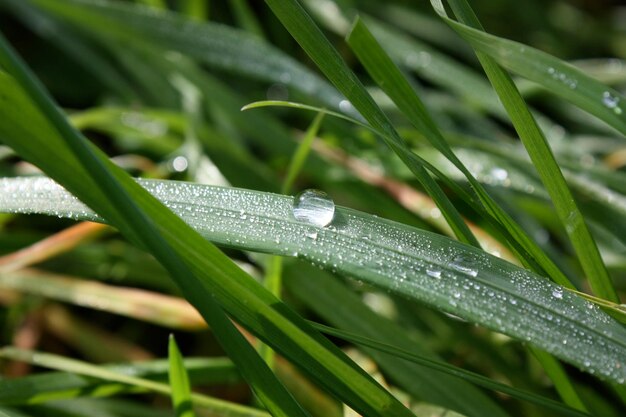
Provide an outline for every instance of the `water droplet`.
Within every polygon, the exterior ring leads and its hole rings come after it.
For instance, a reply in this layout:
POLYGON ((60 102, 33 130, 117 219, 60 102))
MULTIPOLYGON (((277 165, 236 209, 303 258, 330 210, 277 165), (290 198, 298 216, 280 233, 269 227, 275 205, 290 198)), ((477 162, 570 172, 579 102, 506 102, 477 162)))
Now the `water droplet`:
POLYGON ((558 299, 562 299, 563 297, 563 289, 561 288, 557 288, 552 291, 552 296, 558 299))
POLYGON ((315 230, 315 232, 307 233, 306 236, 307 237, 313 240, 316 240, 318 236, 318 234, 315 230))
POLYGON ((427 275, 434 278, 440 278, 441 276, 441 272, 440 270, 432 269, 427 269, 426 272, 427 275))
POLYGON ((347 100, 341 100, 339 104, 339 107, 341 111, 346 112, 351 112, 353 108, 352 104, 347 100))
POLYGON ((296 219, 319 227, 324 227, 330 224, 333 219, 335 210, 335 206, 333 201, 325 192, 313 189, 309 189, 303 191, 294 197, 293 214, 296 219))

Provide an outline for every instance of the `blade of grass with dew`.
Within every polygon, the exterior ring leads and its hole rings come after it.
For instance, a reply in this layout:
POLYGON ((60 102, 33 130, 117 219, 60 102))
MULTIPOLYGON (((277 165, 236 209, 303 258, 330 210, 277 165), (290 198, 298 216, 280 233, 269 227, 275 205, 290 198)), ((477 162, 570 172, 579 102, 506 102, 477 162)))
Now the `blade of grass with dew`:
MULTIPOLYGON (((514 84, 509 75, 503 71, 493 59, 477 49, 477 55, 496 91, 499 95, 540 177, 552 199, 556 211, 571 241, 591 287, 596 294, 610 301, 618 302, 619 298, 612 284, 594 240, 571 194, 560 169, 544 136, 514 84)), ((473 12, 465 2, 452 0, 450 4, 461 20, 479 28, 482 28, 473 12)), ((448 21, 443 5, 437 0, 431 0, 431 4, 442 17, 448 21)))
POLYGON ((538 263, 549 275, 553 280, 559 284, 573 289, 574 287, 567 278, 539 247, 509 215, 502 210, 454 153, 446 141, 424 105, 411 86, 372 35, 361 20, 357 19, 347 37, 348 43, 368 72, 377 83, 388 95, 416 128, 423 133, 429 142, 460 170, 470 183, 474 191, 487 212, 503 225, 510 234, 538 263))
MULTIPOLYGON (((216 187, 169 181, 139 180, 140 183, 204 236, 217 244, 235 248, 284 256, 295 256, 421 302, 537 346, 568 362, 617 382, 626 380, 626 370, 623 361, 626 356, 626 329, 592 304, 535 274, 472 247, 439 235, 348 209, 337 207, 332 227, 319 228, 296 221, 292 214, 293 201, 291 197, 246 190, 216 187), (315 234, 317 239, 306 237, 315 234)), ((94 221, 103 221, 60 187, 46 178, 8 178, 0 180, 0 208, 5 212, 42 213, 94 221)))
POLYGON ((549 409, 562 415, 575 416, 590 416, 586 413, 566 406, 558 402, 527 391, 520 390, 500 383, 478 374, 421 356, 417 355, 405 350, 394 347, 386 343, 356 334, 333 328, 320 324, 313 324, 316 328, 325 333, 342 339, 350 342, 393 355, 400 358, 452 375, 458 376, 477 385, 505 393, 515 398, 533 403, 549 409))
POLYGON ((169 379, 171 390, 172 403, 177 417, 195 417, 192 407, 191 388, 188 374, 185 368, 183 358, 177 345, 173 333, 169 338, 168 350, 169 372, 169 379))
MULTIPOLYGON (((52 354, 19 349, 14 347, 2 347, 0 351, 0 357, 13 360, 22 361, 47 368, 124 384, 138 387, 169 396, 172 396, 172 389, 166 384, 136 377, 74 359, 52 354)), ((267 417, 268 413, 264 411, 193 393, 192 400, 196 405, 218 413, 222 413, 235 416, 267 417)))
POLYGON ((375 129, 383 133, 382 137, 390 148, 404 161, 439 207, 442 213, 459 239, 464 242, 479 246, 478 242, 469 229, 454 206, 443 191, 426 170, 423 165, 423 161, 408 149, 386 116, 378 107, 355 75, 347 66, 337 51, 324 36, 320 30, 297 2, 292 0, 282 2, 273 0, 265 1, 282 23, 305 51, 337 88, 348 98, 343 107, 354 107, 369 123, 375 129))
MULTIPOLYGON (((155 224, 175 250, 160 254, 161 262, 172 261, 172 256, 182 256, 193 274, 173 274, 188 299, 209 322, 213 330, 224 322, 216 322, 222 313, 207 302, 216 297, 233 317, 252 330, 257 336, 297 364, 307 364, 303 369, 321 385, 332 392, 354 408, 373 415, 407 415, 411 413, 368 375, 351 362, 336 346, 310 328, 303 319, 279 301, 241 271, 211 245, 194 232, 179 218, 166 210, 147 194, 135 188, 132 181, 115 166, 108 163, 107 167, 135 196, 135 201, 152 216, 159 219, 155 224), (201 277, 201 281, 192 280, 193 276, 201 277)), ((84 167, 71 153, 55 128, 59 128, 69 137, 76 134, 64 126, 64 122, 34 81, 21 70, 15 70, 30 92, 39 99, 46 115, 41 114, 11 76, 0 71, 0 83, 6 95, 0 102, 0 109, 13 123, 3 124, 0 133, 5 143, 9 143, 23 155, 62 182, 106 217, 116 220, 130 239, 141 244, 158 244, 160 240, 146 242, 146 237, 136 231, 138 222, 128 222, 111 205, 111 193, 101 194, 84 167), (25 134, 32 138, 41 138, 42 142, 18 140, 25 134), (55 124, 53 128, 46 117, 51 117, 55 124)), ((266 374, 266 364, 255 357, 241 368, 248 378, 265 380, 261 390, 283 390, 279 384, 267 384, 275 378, 266 374)), ((241 360, 240 353, 252 348, 245 341, 240 345, 227 346, 227 350, 241 360)), ((2 64, 15 69, 14 58, 3 56, 2 64)))
MULTIPOLYGON (((408 336, 408 332, 392 321, 377 314, 363 304, 359 297, 336 279, 327 273, 310 266, 292 262, 285 266, 285 288, 326 321, 334 326, 372 338, 384 340, 391 345, 434 360, 441 360, 423 347, 423 343, 408 336)), ((371 356, 388 378, 417 399, 444 406, 467 416, 504 416, 508 415, 488 397, 474 387, 460 380, 447 375, 432 372, 430 368, 419 366, 390 355, 385 355, 371 349, 365 349, 365 353, 371 356)))
MULTIPOLYGON (((25 66, 13 52, 4 39, 0 36, 0 64, 12 74, 1 73, 7 91, 12 92, 14 98, 19 97, 20 104, 19 109, 28 109, 39 117, 40 129, 43 125, 56 135, 64 157, 74 165, 74 175, 84 169, 85 175, 80 178, 82 185, 93 186, 93 193, 84 193, 91 205, 96 207, 132 240, 146 246, 169 271, 187 297, 198 309, 207 321, 227 352, 240 366, 245 377, 259 397, 272 413, 279 415, 306 415, 306 413, 287 391, 236 328, 218 304, 213 293, 208 292, 203 283, 195 278, 188 264, 184 262, 163 235, 150 216, 143 211, 151 202, 156 213, 170 217, 184 229, 186 225, 166 210, 148 194, 144 194, 144 207, 136 206, 136 200, 128 194, 133 191, 134 184, 128 175, 114 165, 70 126, 65 118, 25 66), (37 107, 45 114, 37 113, 37 107), (94 182, 89 185, 86 178, 94 182), (103 199, 109 200, 103 205, 103 199)), ((37 154, 43 149, 34 149, 16 144, 20 135, 14 136, 15 131, 21 131, 19 126, 11 126, 2 131, 3 139, 26 154, 27 158, 35 160, 52 171, 69 173, 68 166, 61 167, 47 160, 50 155, 37 154)), ((207 246, 207 251, 223 256, 215 247, 207 246)), ((5 95, 4 106, 10 100, 5 95)), ((228 260, 224 257, 225 265, 231 265, 228 260)), ((12 113, 19 111, 13 108, 12 113)))
POLYGON ((68 0, 61 4, 54 0, 28 0, 30 5, 34 5, 95 35, 139 45, 154 45, 178 51, 202 62, 229 71, 234 71, 254 78, 283 84, 318 100, 325 105, 337 109, 343 97, 331 86, 294 59, 252 34, 226 26, 215 23, 192 21, 174 13, 149 11, 120 2, 102 1, 97 3, 84 0, 68 0))

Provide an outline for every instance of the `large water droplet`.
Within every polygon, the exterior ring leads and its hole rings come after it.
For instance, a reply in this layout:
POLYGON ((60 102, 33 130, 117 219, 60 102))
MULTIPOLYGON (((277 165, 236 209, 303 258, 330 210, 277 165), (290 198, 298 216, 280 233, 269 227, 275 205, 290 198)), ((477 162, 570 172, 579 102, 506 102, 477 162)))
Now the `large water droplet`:
POLYGON ((324 192, 319 190, 309 189, 303 191, 296 195, 294 199, 293 212, 294 217, 298 220, 304 222, 320 227, 324 227, 331 223, 334 217, 335 207, 333 200, 324 192))
POLYGON ((562 299, 563 297, 563 289, 561 288, 557 288, 552 291, 553 298, 554 297, 558 299, 562 299))

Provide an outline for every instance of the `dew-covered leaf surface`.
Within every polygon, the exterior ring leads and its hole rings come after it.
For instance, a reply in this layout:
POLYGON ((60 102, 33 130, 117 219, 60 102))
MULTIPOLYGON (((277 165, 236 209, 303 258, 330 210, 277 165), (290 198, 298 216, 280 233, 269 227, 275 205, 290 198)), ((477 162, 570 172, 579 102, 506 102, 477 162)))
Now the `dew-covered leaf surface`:
MULTIPOLYGON (((294 219, 292 197, 231 188, 224 188, 170 181, 138 180, 142 185, 206 238, 223 246, 303 258, 326 269, 362 280, 511 336, 525 343, 533 344, 589 372, 622 384, 626 378, 626 329, 591 303, 537 275, 473 248, 442 236, 345 208, 336 207, 333 221, 326 228, 294 219)), ((0 206, 4 212, 43 213, 76 219, 102 221, 74 197, 47 178, 8 178, 0 180, 0 206)))

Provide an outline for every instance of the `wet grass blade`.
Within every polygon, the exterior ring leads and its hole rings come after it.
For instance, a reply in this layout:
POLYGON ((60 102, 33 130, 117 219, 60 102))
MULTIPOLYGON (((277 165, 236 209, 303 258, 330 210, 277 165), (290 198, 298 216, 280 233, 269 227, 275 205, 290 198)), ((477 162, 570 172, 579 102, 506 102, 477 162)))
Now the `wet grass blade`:
MULTIPOLYGON (((559 218, 564 226, 590 284, 595 294, 610 301, 619 302, 617 294, 602 260, 596 244, 579 210, 545 137, 509 75, 488 55, 477 49, 476 54, 509 115, 547 191, 551 197, 559 218)), ((481 25, 471 9, 463 0, 451 0, 450 4, 460 20, 469 25, 481 29, 481 25)), ((442 4, 437 0, 432 0, 433 7, 448 22, 447 16, 442 4)))
MULTIPOLYGON (((293 199, 287 196, 230 188, 224 188, 169 181, 139 180, 141 184, 205 237, 218 244, 236 248, 286 256, 295 256, 413 299, 532 344, 582 368, 620 383, 626 378, 626 370, 623 361, 626 356, 626 329, 590 302, 528 271, 472 247, 439 235, 348 209, 337 207, 332 227, 322 228, 296 221, 292 214, 293 199)), ((45 213, 86 220, 103 221, 60 187, 45 178, 9 178, 0 180, 0 207, 7 212, 45 213)))
POLYGON ((267 0, 266 2, 294 38, 328 78, 349 100, 342 106, 345 110, 353 106, 368 122, 375 129, 383 133, 382 137, 390 148, 394 151, 414 174, 436 203, 452 229, 460 240, 478 247, 478 242, 469 229, 454 206, 439 186, 426 170, 423 161, 409 149, 393 127, 389 120, 376 104, 355 75, 348 67, 339 54, 322 33, 298 2, 293 0, 283 1, 267 0))

